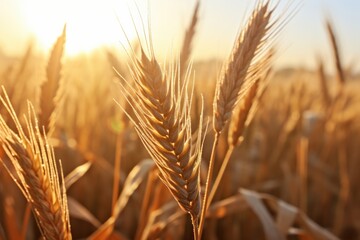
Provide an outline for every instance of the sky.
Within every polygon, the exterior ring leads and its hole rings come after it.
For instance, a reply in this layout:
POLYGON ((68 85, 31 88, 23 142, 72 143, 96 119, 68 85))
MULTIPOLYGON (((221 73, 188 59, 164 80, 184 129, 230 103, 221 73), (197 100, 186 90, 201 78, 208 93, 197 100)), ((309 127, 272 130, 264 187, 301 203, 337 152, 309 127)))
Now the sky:
MULTIPOLYGON (((162 58, 168 58, 178 55, 176 49, 181 43, 184 31, 190 20, 195 0, 136 0, 138 8, 134 7, 134 0, 103 0, 0 0, 0 50, 8 54, 23 54, 31 39, 40 51, 47 52, 67 22, 68 40, 67 51, 69 55, 91 50, 100 44, 113 45, 120 48, 126 39, 123 32, 130 38, 136 37, 129 11, 141 35, 141 25, 139 19, 139 12, 143 19, 150 19, 152 36, 156 53, 162 58)), ((331 50, 324 24, 327 17, 331 18, 337 35, 343 60, 347 64, 360 62, 360 13, 360 0, 292 0, 296 2, 302 2, 295 15, 284 28, 274 43, 279 52, 276 64, 280 66, 314 67, 317 57, 321 55, 325 62, 331 60, 331 50)), ((193 47, 193 60, 200 60, 212 58, 226 58, 230 52, 235 39, 254 3, 254 0, 201 0, 200 12, 195 41, 193 47)), ((280 1, 279 14, 284 12, 284 3, 289 0, 280 1)), ((355 64, 358 70, 360 66, 355 64)))

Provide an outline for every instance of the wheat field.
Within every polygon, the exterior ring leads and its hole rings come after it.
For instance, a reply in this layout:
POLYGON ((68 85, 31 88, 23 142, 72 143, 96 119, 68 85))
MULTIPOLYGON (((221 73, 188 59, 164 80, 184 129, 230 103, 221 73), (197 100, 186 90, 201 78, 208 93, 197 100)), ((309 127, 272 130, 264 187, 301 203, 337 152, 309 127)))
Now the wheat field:
POLYGON ((117 240, 176 239, 299 239, 303 240, 360 239, 360 196, 357 189, 359 183, 360 101, 358 94, 360 77, 342 62, 339 44, 341 37, 333 30, 336 23, 327 19, 324 28, 328 35, 327 43, 332 51, 331 65, 325 67, 324 56, 317 56, 317 70, 295 69, 274 69, 273 64, 278 54, 276 40, 291 19, 298 6, 294 4, 284 10, 270 0, 257 0, 242 26, 227 59, 216 61, 192 61, 193 42, 198 32, 199 7, 207 1, 198 1, 183 32, 182 47, 174 60, 160 62, 153 48, 151 33, 137 29, 138 33, 149 36, 127 44, 126 55, 114 48, 104 48, 71 58, 65 56, 67 30, 66 25, 45 57, 35 54, 31 43, 21 58, 2 58, 0 72, 1 95, 0 102, 0 239, 112 239, 117 240), (331 74, 324 69, 332 69, 331 74))

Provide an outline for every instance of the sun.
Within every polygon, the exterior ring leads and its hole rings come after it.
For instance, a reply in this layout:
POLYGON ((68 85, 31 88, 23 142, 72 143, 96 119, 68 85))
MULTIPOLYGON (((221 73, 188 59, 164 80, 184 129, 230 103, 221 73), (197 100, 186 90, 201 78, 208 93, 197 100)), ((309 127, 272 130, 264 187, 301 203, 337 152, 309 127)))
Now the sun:
POLYGON ((30 1, 26 1, 24 9, 25 13, 25 21, 30 32, 35 36, 36 40, 44 50, 49 49, 61 33, 63 27, 66 23, 67 32, 66 53, 69 55, 75 55, 82 52, 87 52, 102 46, 126 44, 126 37, 131 40, 135 35, 134 24, 138 24, 132 20, 131 13, 131 6, 124 0, 34 0, 30 1))

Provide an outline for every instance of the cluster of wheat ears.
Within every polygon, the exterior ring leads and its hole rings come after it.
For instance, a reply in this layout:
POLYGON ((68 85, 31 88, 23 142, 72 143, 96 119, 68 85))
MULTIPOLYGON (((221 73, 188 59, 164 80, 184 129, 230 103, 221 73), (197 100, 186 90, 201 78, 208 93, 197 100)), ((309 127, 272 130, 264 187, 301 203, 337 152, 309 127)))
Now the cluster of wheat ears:
MULTIPOLYGON (((269 195, 263 195, 243 189, 235 202, 213 202, 233 152, 244 141, 244 133, 253 119, 268 83, 268 78, 272 74, 271 67, 276 51, 273 45, 280 31, 296 9, 289 7, 280 14, 277 5, 268 0, 258 0, 241 30, 217 80, 214 94, 212 117, 208 118, 204 111, 204 101, 197 94, 189 62, 192 44, 198 19, 199 1, 195 7, 191 21, 185 35, 178 63, 165 70, 159 63, 152 47, 151 36, 144 46, 140 44, 138 49, 132 47, 128 50, 130 75, 121 78, 119 84, 124 100, 116 103, 129 120, 128 126, 132 126, 152 159, 133 169, 127 179, 119 198, 119 186, 120 152, 114 164, 114 181, 111 217, 102 224, 97 223, 98 228, 88 239, 125 239, 115 234, 117 219, 132 192, 139 186, 138 176, 150 172, 161 180, 183 211, 170 216, 167 222, 157 222, 154 217, 152 225, 141 220, 136 233, 136 239, 158 239, 166 227, 187 213, 191 220, 194 239, 202 239, 206 219, 215 214, 224 214, 221 209, 232 204, 248 205, 260 216, 267 239, 285 239, 295 224, 312 239, 337 239, 334 235, 319 226, 305 216, 306 208, 298 209, 277 200, 269 195), (218 171, 213 171, 219 140, 222 136, 227 136, 227 149, 218 171), (205 138, 212 139, 212 150, 209 159, 204 159, 203 152, 205 138), (271 221, 272 217, 266 209, 264 201, 279 215, 278 222, 271 221), (194 98, 200 102, 196 122, 193 118, 194 98), (281 220, 281 216, 291 219, 287 222, 281 220)), ((70 216, 80 214, 68 207, 67 189, 86 173, 89 165, 82 165, 64 178, 61 161, 57 161, 50 139, 55 138, 56 122, 61 109, 65 88, 61 84, 62 58, 65 45, 66 27, 56 42, 50 55, 46 71, 46 80, 41 84, 38 109, 30 101, 26 102, 28 112, 23 118, 19 118, 11 102, 13 88, 6 91, 3 86, 1 100, 2 107, 0 119, 0 152, 1 162, 28 202, 27 213, 32 212, 43 239, 72 239, 70 216)), ((140 218, 149 218, 148 202, 151 186, 150 175, 148 188, 145 193, 140 218)), ((325 101, 332 104, 324 82, 323 92, 325 101)), ((340 84, 344 77, 339 64, 338 69, 340 84)), ((26 226, 19 236, 26 239, 26 226)))

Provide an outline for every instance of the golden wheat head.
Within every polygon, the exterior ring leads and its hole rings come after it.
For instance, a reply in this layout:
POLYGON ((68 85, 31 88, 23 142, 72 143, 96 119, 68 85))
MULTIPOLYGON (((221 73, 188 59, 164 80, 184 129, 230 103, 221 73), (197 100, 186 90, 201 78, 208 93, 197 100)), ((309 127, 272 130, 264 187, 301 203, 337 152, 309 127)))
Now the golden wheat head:
POLYGON ((253 11, 250 17, 235 43, 229 60, 217 84, 214 101, 213 123, 215 132, 219 134, 222 130, 230 118, 235 107, 245 89, 248 82, 246 79, 256 77, 256 72, 266 70, 267 67, 258 63, 265 62, 261 59, 264 57, 265 50, 269 48, 270 37, 272 37, 272 33, 275 31, 274 26, 275 25, 271 20, 273 9, 271 9, 269 1, 258 1, 257 6, 253 11))
POLYGON ((188 93, 187 87, 189 80, 185 80, 184 85, 180 85, 180 77, 175 71, 171 71, 167 74, 163 72, 153 54, 153 52, 149 58, 142 49, 140 58, 133 56, 131 68, 132 76, 135 83, 135 87, 130 87, 129 82, 127 91, 124 85, 121 89, 125 92, 128 101, 131 105, 136 116, 132 121, 139 136, 147 150, 157 165, 160 173, 160 177, 182 209, 191 215, 195 227, 201 209, 200 204, 200 192, 199 163, 202 146, 202 132, 198 131, 200 135, 196 144, 192 144, 191 123, 190 115, 191 97, 188 93))
POLYGON ((53 150, 46 138, 45 133, 41 134, 35 113, 31 103, 28 103, 28 115, 25 119, 26 125, 26 131, 24 131, 16 115, 5 92, 5 97, 0 96, 1 103, 7 110, 14 122, 17 129, 17 133, 10 129, 1 115, 0 118, 0 143, 11 163, 11 168, 15 169, 15 174, 5 165, 13 179, 15 181, 29 203, 30 203, 42 235, 46 239, 58 240, 59 239, 71 239, 70 227, 66 195, 65 190, 61 185, 64 182, 62 172, 59 174, 56 164, 53 150))

